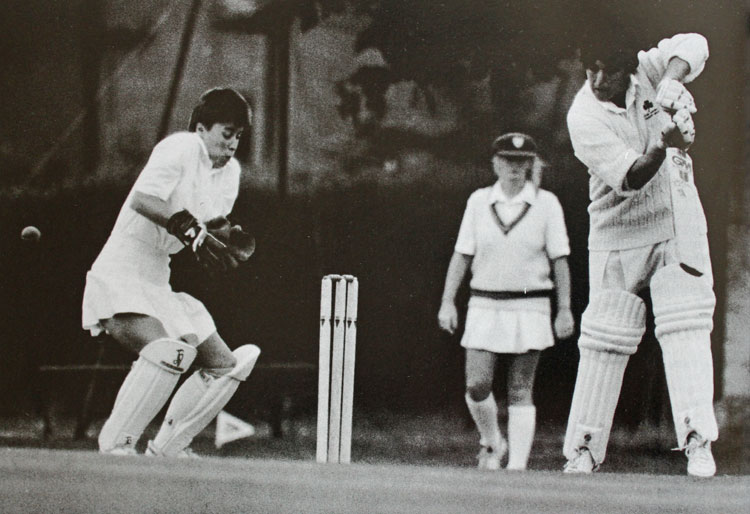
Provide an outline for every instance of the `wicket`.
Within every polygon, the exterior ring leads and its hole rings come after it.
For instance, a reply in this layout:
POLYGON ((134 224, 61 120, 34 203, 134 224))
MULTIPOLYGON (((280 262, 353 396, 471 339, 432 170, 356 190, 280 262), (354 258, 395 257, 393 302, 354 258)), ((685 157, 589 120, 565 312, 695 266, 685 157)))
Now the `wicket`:
POLYGON ((351 275, 328 275, 322 278, 321 289, 320 333, 316 462, 349 463, 351 455, 352 419, 358 295, 358 279, 351 275))

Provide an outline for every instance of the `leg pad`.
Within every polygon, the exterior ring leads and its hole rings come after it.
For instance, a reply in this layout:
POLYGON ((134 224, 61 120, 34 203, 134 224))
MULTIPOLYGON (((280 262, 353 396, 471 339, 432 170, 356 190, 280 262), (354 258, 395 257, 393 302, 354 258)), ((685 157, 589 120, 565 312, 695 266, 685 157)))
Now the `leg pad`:
POLYGON ((604 290, 592 296, 581 321, 581 336, 579 340, 580 359, 563 451, 567 459, 574 459, 581 447, 588 448, 596 465, 604 461, 612 421, 619 396, 625 369, 630 355, 635 352, 645 329, 645 306, 640 298, 624 291, 604 290))
POLYGON ((185 372, 193 362, 197 353, 195 348, 180 341, 163 338, 151 342, 142 349, 139 356, 124 381, 118 393, 112 412, 100 432, 98 439, 100 451, 109 452, 122 449, 132 450, 146 427, 163 406, 172 393, 181 373, 185 372))
POLYGON ((676 265, 661 268, 654 276, 651 282, 651 292, 653 302, 657 337, 661 346, 677 439, 679 447, 684 447, 691 432, 696 431, 705 439, 712 441, 718 437, 718 430, 713 407, 713 365, 710 336, 715 299, 711 286, 706 279, 692 276, 676 265))
POLYGON ((235 367, 222 377, 215 378, 203 372, 196 372, 180 387, 170 405, 164 422, 158 434, 152 442, 151 447, 156 454, 172 457, 177 456, 190 444, 194 437, 208 425, 224 407, 234 394, 239 386, 250 374, 260 353, 260 349, 254 345, 245 345, 234 350, 233 353, 237 360, 235 367))

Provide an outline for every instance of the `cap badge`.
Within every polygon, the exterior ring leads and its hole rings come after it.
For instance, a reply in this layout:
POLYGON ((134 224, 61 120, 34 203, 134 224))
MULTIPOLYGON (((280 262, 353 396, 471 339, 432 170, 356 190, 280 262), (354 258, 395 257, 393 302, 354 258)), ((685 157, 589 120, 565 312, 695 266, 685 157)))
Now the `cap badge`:
POLYGON ((524 138, 521 136, 514 136, 512 139, 512 143, 516 149, 521 149, 524 143, 524 138))

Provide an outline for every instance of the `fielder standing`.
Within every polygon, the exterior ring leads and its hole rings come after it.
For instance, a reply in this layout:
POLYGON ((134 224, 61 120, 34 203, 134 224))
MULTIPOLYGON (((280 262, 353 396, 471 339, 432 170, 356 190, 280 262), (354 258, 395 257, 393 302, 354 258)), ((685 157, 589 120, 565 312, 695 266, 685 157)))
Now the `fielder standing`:
POLYGON ((569 243, 562 209, 555 194, 538 188, 532 180, 532 172, 537 161, 536 145, 531 137, 520 133, 508 133, 497 138, 492 145, 492 167, 498 179, 494 185, 477 190, 469 198, 448 270, 438 319, 441 328, 452 334, 458 326, 458 316, 455 300, 457 290, 467 274, 471 273, 471 292, 462 344, 466 349, 466 402, 480 434, 479 469, 498 470, 505 453, 509 451, 507 469, 522 470, 526 468, 535 433, 536 411, 533 401, 533 388, 540 351, 555 344, 551 319, 552 295, 555 294, 554 334, 563 339, 573 335, 574 323, 570 307, 570 283, 568 263, 569 243), (510 354, 508 382, 508 441, 502 436, 498 423, 497 403, 492 390, 498 354, 510 354))
POLYGON ((253 246, 250 238, 237 226, 232 227, 226 219, 232 209, 239 190, 240 166, 234 155, 241 136, 250 125, 250 111, 245 99, 233 89, 212 89, 203 94, 193 111, 188 131, 170 135, 156 145, 124 204, 109 238, 87 275, 82 310, 82 326, 94 335, 105 331, 127 348, 139 354, 119 391, 111 414, 99 434, 99 448, 102 453, 132 455, 143 431, 168 400, 181 374, 186 372, 194 360, 199 366, 174 395, 159 433, 148 445, 147 454, 161 456, 184 456, 190 454, 188 447, 192 440, 220 411, 252 370, 260 352, 255 345, 243 345, 232 351, 218 334, 212 318, 202 303, 186 293, 173 292, 169 283, 171 255, 188 246, 199 262, 209 269, 228 270, 249 257, 253 246))
POLYGON ((608 439, 627 361, 637 348, 645 329, 645 306, 638 293, 650 287, 657 336, 662 352, 679 449, 686 450, 689 475, 711 476, 716 472, 710 444, 719 436, 713 408, 713 375, 710 336, 715 302, 706 234, 706 222, 692 179, 692 165, 686 151, 695 136, 691 114, 695 112, 694 100, 684 86, 700 74, 708 57, 707 41, 700 34, 682 34, 660 41, 657 47, 641 52, 624 34, 614 31, 588 41, 580 48, 587 79, 568 112, 568 126, 575 155, 588 167, 590 176, 590 298, 581 322, 580 359, 565 441, 566 473, 591 473, 604 461, 608 439))

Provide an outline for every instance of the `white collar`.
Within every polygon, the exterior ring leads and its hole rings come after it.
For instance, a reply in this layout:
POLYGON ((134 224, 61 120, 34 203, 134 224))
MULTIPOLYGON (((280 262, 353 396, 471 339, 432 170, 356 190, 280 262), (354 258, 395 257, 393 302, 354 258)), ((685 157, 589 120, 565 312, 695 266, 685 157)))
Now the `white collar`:
POLYGON ((531 181, 527 180, 522 190, 518 194, 511 198, 508 197, 501 187, 499 181, 493 185, 489 197, 489 201, 491 204, 498 203, 506 203, 510 204, 527 203, 532 205, 536 202, 537 196, 537 190, 531 181))
POLYGON ((626 106, 625 108, 620 107, 609 101, 603 102, 597 99, 588 80, 586 82, 586 92, 597 102, 604 108, 614 113, 622 113, 627 111, 632 105, 635 102, 636 88, 641 86, 635 74, 630 74, 630 83, 626 92, 625 98, 626 106))

